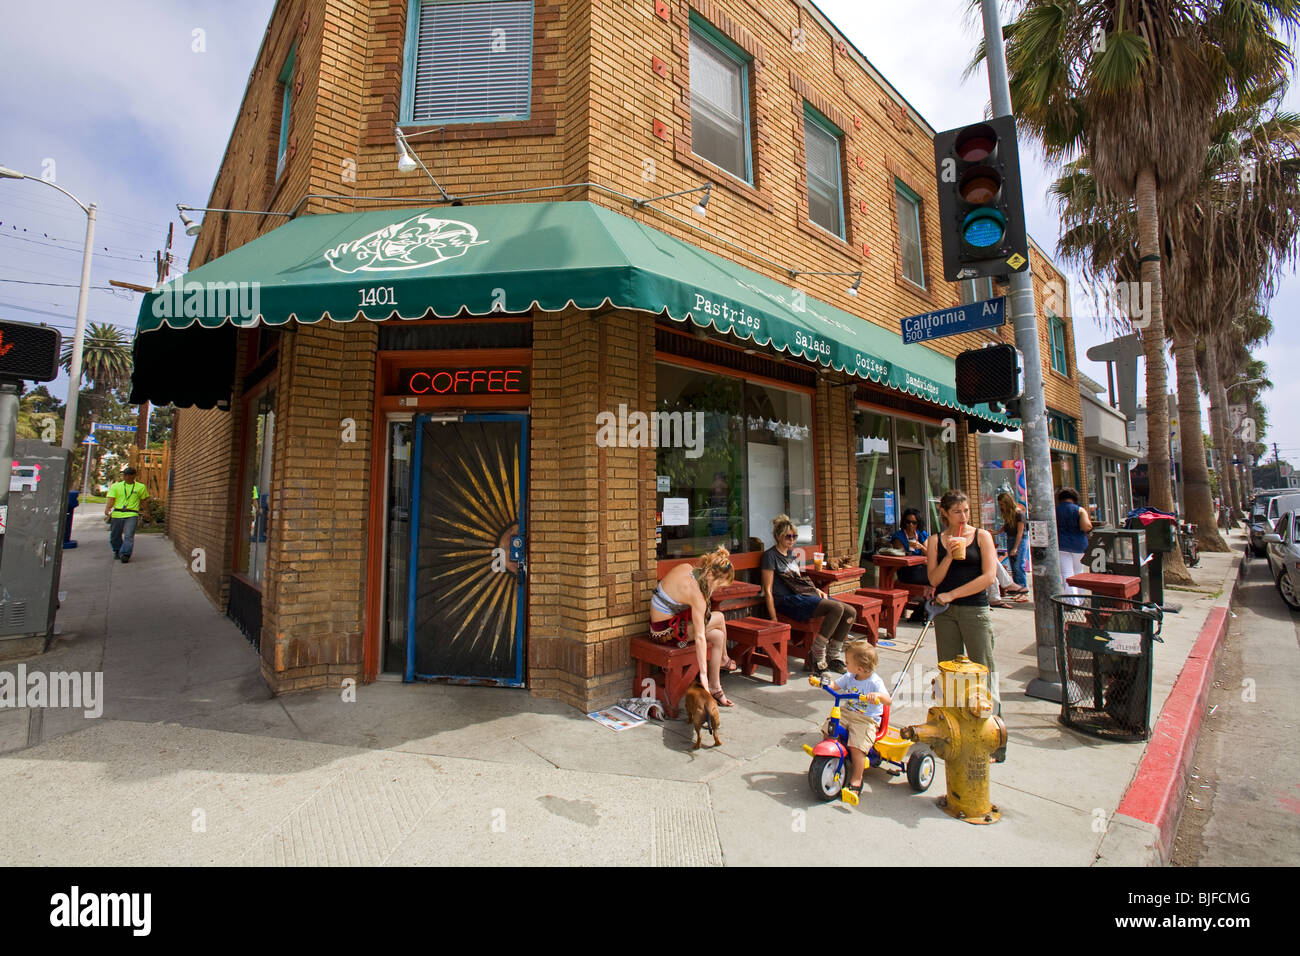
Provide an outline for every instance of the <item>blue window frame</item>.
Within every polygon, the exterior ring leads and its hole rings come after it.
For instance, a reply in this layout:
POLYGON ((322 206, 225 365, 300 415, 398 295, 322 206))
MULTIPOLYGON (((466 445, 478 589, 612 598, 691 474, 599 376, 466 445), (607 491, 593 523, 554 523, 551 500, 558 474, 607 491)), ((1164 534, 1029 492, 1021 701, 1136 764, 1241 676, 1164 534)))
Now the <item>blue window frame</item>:
POLYGON ((1062 374, 1068 376, 1068 364, 1065 337, 1065 323, 1054 315, 1049 314, 1049 324, 1051 351, 1051 367, 1062 374))
POLYGON ((900 244, 901 269, 903 277, 924 289, 925 281, 920 220, 921 198, 914 192, 896 179, 896 198, 900 244))
POLYGON ((845 237, 841 164, 841 131, 809 105, 805 104, 804 115, 805 151, 808 192, 809 220, 842 239, 845 237))
POLYGON ((692 14, 690 25, 690 85, 692 138, 691 149, 697 155, 747 183, 753 184, 748 93, 750 60, 746 54, 707 22, 692 14))
POLYGON ((534 0, 409 0, 400 115, 400 125, 444 125, 481 122, 511 122, 529 119, 531 106, 534 0))
POLYGON ((291 116, 293 77, 296 46, 296 41, 291 49, 279 76, 279 80, 283 87, 282 98, 282 109, 276 171, 277 181, 283 173, 287 157, 291 116))

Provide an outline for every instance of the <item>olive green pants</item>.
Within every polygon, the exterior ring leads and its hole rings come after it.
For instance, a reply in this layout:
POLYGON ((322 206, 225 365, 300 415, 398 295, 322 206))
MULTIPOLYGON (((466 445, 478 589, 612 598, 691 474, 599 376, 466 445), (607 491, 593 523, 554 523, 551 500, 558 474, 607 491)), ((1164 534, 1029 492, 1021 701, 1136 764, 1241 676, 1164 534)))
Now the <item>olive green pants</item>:
POLYGON ((988 606, 967 606, 952 604, 948 610, 934 617, 934 628, 939 662, 952 660, 964 653, 969 659, 988 668, 990 690, 997 696, 996 668, 993 657, 994 639, 991 623, 991 612, 988 606))

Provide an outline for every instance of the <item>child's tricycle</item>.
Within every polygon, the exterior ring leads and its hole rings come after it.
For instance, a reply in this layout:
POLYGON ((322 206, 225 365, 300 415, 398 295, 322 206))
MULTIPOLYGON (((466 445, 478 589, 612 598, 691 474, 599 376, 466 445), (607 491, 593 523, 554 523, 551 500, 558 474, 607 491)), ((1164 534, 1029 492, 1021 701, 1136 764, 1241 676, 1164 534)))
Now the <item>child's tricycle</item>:
MULTIPOLYGON (((846 767, 851 764, 847 743, 849 731, 840 721, 839 703, 858 695, 837 693, 814 675, 809 679, 811 686, 822 686, 835 700, 829 723, 829 734, 816 746, 804 744, 803 749, 813 758, 808 773, 809 785, 818 800, 829 801, 839 798, 852 805, 858 805, 859 796, 847 788, 848 778, 846 767)), ((898 732, 889 725, 890 705, 884 704, 874 745, 867 755, 867 767, 885 766, 886 773, 894 777, 906 772, 909 784, 917 792, 925 792, 933 781, 936 768, 935 757, 927 748, 920 747, 913 751, 914 742, 902 739, 898 732)), ((948 606, 926 601, 927 621, 894 686, 891 697, 896 694, 935 617, 947 610, 948 606)), ((865 702, 865 695, 859 698, 865 702)))
MULTIPOLYGON (((821 686, 836 699, 830 717, 830 735, 815 747, 805 744, 803 748, 813 759, 808 772, 809 785, 819 800, 829 801, 839 798, 855 806, 858 802, 858 795, 847 789, 849 756, 847 728, 840 721, 839 702, 859 695, 837 693, 814 676, 809 679, 812 686, 821 686)), ((917 792, 925 792, 932 783, 935 773, 935 757, 922 747, 909 755, 914 742, 903 740, 889 724, 890 706, 885 704, 881 715, 880 726, 874 745, 867 755, 867 765, 872 768, 885 764, 886 773, 894 777, 906 772, 909 784, 917 792)))

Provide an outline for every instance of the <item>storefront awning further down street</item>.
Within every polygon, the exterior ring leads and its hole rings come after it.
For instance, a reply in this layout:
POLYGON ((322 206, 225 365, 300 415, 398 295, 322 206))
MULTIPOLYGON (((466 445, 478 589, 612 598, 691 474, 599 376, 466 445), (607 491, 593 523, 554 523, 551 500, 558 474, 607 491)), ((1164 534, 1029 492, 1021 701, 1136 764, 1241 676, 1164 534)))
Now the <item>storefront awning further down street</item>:
POLYGON ((853 315, 612 210, 585 201, 380 210, 303 216, 145 295, 140 314, 134 398, 167 401, 175 397, 157 394, 176 366, 151 345, 150 336, 170 330, 316 322, 459 316, 606 306, 662 314, 776 349, 999 424, 1008 420, 985 407, 967 408, 956 401, 953 360, 920 344, 904 345, 899 333, 853 315))

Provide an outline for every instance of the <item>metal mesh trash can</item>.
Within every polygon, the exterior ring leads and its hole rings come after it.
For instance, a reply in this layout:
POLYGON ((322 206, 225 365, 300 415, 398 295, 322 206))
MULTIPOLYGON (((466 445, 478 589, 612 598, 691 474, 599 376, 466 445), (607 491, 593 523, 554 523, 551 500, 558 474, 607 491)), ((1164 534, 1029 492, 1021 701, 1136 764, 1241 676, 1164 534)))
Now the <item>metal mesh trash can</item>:
POLYGON ((1093 594, 1052 596, 1058 615, 1058 660, 1062 682, 1062 723, 1100 738, 1119 740, 1144 740, 1148 738, 1152 679, 1152 649, 1159 636, 1163 613, 1158 605, 1093 594))

